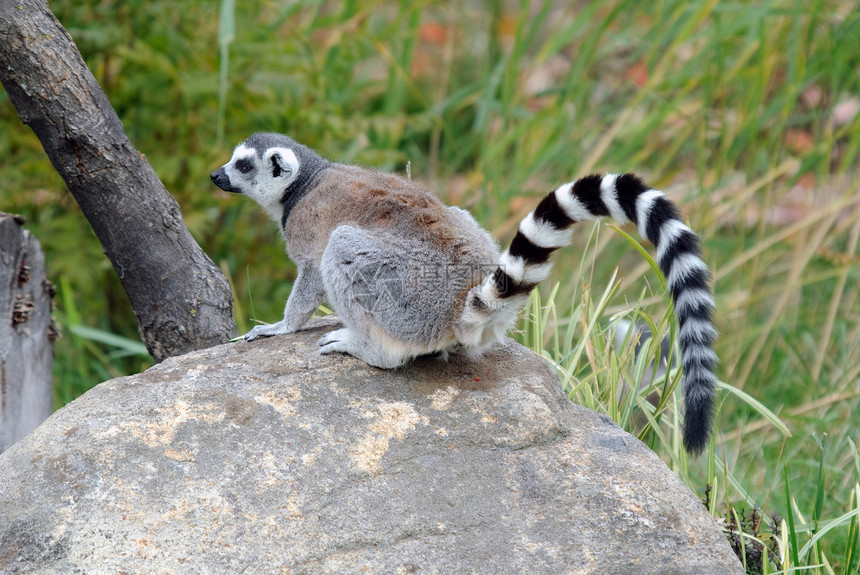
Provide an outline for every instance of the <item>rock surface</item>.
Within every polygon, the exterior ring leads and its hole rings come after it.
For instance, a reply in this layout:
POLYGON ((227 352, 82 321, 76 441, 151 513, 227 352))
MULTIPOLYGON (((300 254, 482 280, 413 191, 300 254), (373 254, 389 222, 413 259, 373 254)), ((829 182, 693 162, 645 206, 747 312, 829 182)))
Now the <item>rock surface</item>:
POLYGON ((742 573, 741 566, 700 502, 649 449, 604 417, 571 403, 560 391, 555 375, 542 359, 510 341, 478 361, 423 359, 397 371, 381 371, 344 356, 318 356, 316 341, 334 321, 318 319, 309 330, 294 335, 217 347, 169 359, 141 374, 105 382, 62 409, 30 435, 0 455, 0 573, 124 572, 129 573, 393 573, 452 574, 561 573, 712 574, 742 573))

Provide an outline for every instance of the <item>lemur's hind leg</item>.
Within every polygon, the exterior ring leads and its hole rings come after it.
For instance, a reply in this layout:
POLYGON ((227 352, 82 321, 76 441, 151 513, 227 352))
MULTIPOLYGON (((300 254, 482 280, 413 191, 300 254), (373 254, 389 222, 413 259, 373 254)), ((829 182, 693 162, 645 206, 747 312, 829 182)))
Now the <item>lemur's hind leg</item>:
POLYGON ((344 328, 327 333, 319 342, 321 355, 338 352, 348 354, 359 359, 372 366, 385 369, 391 369, 401 366, 413 357, 411 353, 403 353, 399 350, 396 342, 392 345, 388 345, 384 342, 374 340, 364 333, 351 328, 344 328))
POLYGON ((328 300, 346 327, 326 334, 319 342, 323 354, 335 352, 347 353, 373 366, 384 368, 394 368, 404 364, 419 353, 415 345, 392 336, 388 324, 392 316, 401 316, 406 306, 406 269, 408 256, 396 252, 365 231, 351 226, 340 226, 332 233, 321 260, 321 270, 328 300))

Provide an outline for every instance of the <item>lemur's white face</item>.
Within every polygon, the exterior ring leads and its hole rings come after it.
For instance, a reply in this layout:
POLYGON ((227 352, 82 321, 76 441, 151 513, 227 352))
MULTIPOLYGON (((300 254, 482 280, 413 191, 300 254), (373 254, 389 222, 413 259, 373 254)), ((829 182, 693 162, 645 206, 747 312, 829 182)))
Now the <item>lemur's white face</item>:
POLYGON ((239 193, 249 196, 268 212, 276 221, 280 220, 283 209, 281 202, 286 189, 298 176, 300 163, 292 149, 275 147, 266 149, 261 158, 255 149, 239 144, 235 149, 229 162, 211 174, 211 179, 220 188, 231 193, 239 193))

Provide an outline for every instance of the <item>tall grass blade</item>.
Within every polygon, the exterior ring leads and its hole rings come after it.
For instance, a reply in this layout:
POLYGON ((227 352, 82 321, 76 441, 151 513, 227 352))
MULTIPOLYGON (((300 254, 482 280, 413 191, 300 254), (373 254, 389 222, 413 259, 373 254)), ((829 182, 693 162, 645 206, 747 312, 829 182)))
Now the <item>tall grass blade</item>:
POLYGON ((817 549, 821 540, 826 534, 835 529, 849 526, 852 520, 860 516, 860 508, 856 507, 854 509, 838 517, 816 532, 812 538, 800 549, 798 556, 805 559, 812 550, 817 549))
POLYGON ((758 414, 762 416, 787 437, 791 437, 791 432, 787 425, 775 414, 762 403, 750 395, 739 389, 724 382, 718 381, 716 387, 736 396, 755 410, 758 414))
POLYGON ((219 93, 219 98, 216 133, 216 146, 219 147, 223 144, 225 128, 227 104, 229 61, 229 48, 235 37, 235 0, 222 0, 219 13, 218 42, 220 54, 219 93))
MULTIPOLYGON (((849 527, 845 552, 841 563, 844 567, 844 573, 857 573, 858 535, 858 520, 856 516, 851 519, 849 527)), ((851 493, 850 506, 854 512, 860 508, 860 484, 856 483, 851 493)))
MULTIPOLYGON (((814 436, 819 443, 820 448, 816 495, 812 518, 812 532, 815 536, 819 530, 819 522, 821 518, 823 509, 825 490, 825 461, 827 435, 825 434, 819 439, 814 436)), ((823 559, 823 555, 821 552, 820 546, 816 543, 812 548, 815 553, 815 558, 816 562, 823 559)), ((814 536, 813 540, 817 541, 814 536)))
POLYGON ((743 524, 740 520, 735 508, 732 508, 730 511, 735 529, 737 529, 737 533, 740 551, 740 559, 745 571, 749 573, 749 567, 746 556, 746 545, 743 539, 744 538, 744 534, 742 526, 743 524))
POLYGON ((791 560, 790 566, 800 567, 799 552, 799 548, 794 516, 793 509, 793 499, 791 491, 788 473, 788 465, 783 466, 783 477, 785 490, 786 510, 788 525, 788 549, 791 560))
POLYGON ((149 359, 152 359, 145 345, 138 341, 106 331, 82 325, 71 325, 68 330, 73 334, 84 339, 104 344, 110 346, 127 355, 134 355, 149 359))
MULTIPOLYGON (((63 313, 66 325, 81 325, 82 319, 76 304, 70 282, 66 276, 62 276, 60 280, 62 303, 63 301, 63 313)), ((79 382, 91 382, 90 371, 85 360, 86 356, 85 347, 82 341, 78 338, 71 338, 74 349, 74 355, 72 361, 74 365, 73 371, 79 382)), ((67 383, 63 381, 63 385, 58 390, 58 399, 63 403, 70 401, 74 398, 71 394, 73 391, 67 383)))

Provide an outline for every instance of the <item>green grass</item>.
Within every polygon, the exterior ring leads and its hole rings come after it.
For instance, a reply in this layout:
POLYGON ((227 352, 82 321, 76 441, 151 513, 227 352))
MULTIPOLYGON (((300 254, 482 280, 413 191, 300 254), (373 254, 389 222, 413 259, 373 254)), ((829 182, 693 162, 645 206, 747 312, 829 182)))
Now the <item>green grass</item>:
MULTIPOLYGON (((855 445, 860 414, 860 195, 860 116, 844 113, 860 95, 860 14, 853 3, 837 0, 743 2, 705 1, 539 3, 331 2, 202 2, 57 0, 50 5, 75 39, 130 135, 179 202, 189 229, 233 282, 238 326, 246 331, 254 318, 279 320, 295 271, 286 261, 274 227, 256 207, 214 190, 207 174, 229 157, 230 147, 254 130, 283 131, 334 159, 401 171, 410 161, 412 175, 447 201, 469 209, 503 241, 509 240, 519 220, 556 184, 595 171, 636 171, 670 194, 703 237, 705 256, 716 276, 721 387, 719 428, 709 455, 691 462, 680 449, 679 373, 640 386, 656 360, 656 345, 636 359, 630 346, 613 342, 613 319, 648 321, 657 336, 673 333, 659 274, 626 232, 606 225, 581 226, 574 246, 560 252, 552 281, 536 292, 516 336, 557 364, 567 390, 576 401, 609 415, 648 444, 696 491, 708 498, 709 507, 739 542, 750 572, 857 573, 857 517, 860 471, 855 445), (778 546, 780 560, 756 568, 756 539, 778 546), (776 533, 766 524, 774 511, 782 518, 776 533)), ((65 403, 102 379, 143 369, 151 362, 139 353, 134 317, 101 248, 34 139, 0 90, 0 209, 23 213, 47 252, 50 277, 60 286, 56 311, 66 336, 56 346, 57 405, 65 403)))

